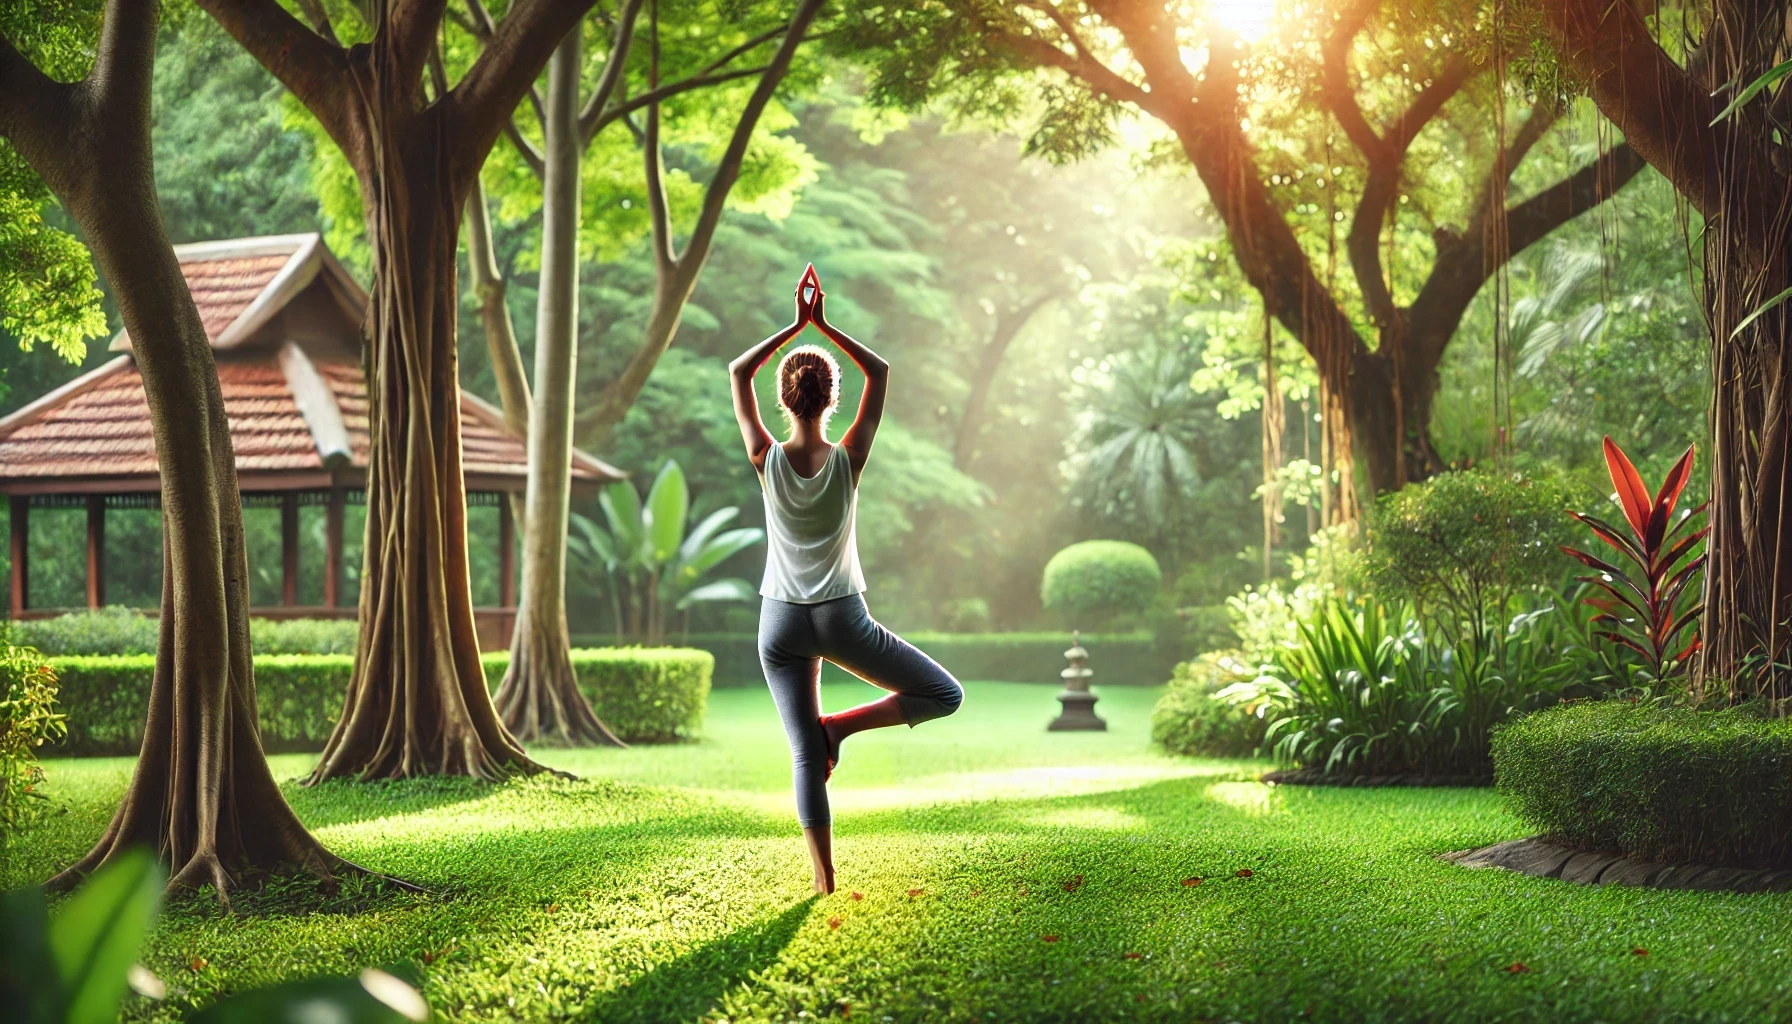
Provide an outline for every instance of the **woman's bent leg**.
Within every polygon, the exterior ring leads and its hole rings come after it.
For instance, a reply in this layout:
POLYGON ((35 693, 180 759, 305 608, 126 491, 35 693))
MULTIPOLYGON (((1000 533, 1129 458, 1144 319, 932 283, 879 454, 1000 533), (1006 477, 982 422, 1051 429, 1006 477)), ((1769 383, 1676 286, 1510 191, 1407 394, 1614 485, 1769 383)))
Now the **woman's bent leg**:
POLYGON ((963 688, 941 665, 872 619, 862 597, 854 596, 816 606, 813 620, 818 648, 824 657, 875 686, 891 691, 892 695, 826 718, 828 737, 836 749, 839 740, 858 731, 900 724, 914 725, 953 714, 963 702, 963 688))

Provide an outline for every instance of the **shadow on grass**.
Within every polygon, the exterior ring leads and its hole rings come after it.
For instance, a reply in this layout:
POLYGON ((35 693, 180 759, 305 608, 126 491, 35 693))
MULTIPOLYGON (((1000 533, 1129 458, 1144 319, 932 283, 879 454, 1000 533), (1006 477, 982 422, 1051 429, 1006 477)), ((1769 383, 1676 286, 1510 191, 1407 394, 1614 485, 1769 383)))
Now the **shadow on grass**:
POLYGON ((703 945, 685 955, 655 967, 626 984, 598 997, 585 1015, 587 1019, 612 1024, 637 1021, 652 1022, 706 1018, 731 988, 750 980, 773 965, 801 927, 819 897, 810 896, 773 918, 744 926, 703 945))

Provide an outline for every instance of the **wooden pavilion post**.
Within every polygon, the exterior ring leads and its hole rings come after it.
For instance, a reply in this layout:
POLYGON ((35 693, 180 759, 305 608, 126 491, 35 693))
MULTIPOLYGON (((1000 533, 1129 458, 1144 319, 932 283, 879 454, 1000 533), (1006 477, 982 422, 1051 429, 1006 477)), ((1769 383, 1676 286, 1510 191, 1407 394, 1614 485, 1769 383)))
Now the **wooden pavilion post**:
POLYGON ((341 486, 333 486, 329 494, 326 517, 326 557, 324 571, 324 606, 330 608, 340 607, 341 576, 345 505, 345 495, 341 486))
POLYGON ((504 495, 498 503, 499 515, 499 538, 500 608, 515 609, 517 602, 517 588, 515 574, 515 521, 508 495, 504 495))
POLYGON ((281 509, 282 577, 282 604, 288 607, 296 606, 298 602, 298 559, 299 537, 298 492, 288 491, 282 494, 281 509))
POLYGON ((87 569, 86 592, 87 604, 90 609, 99 609, 106 605, 106 583, 105 578, 106 562, 105 539, 106 512, 104 495, 95 494, 87 496, 87 569))
POLYGON ((11 574, 10 601, 11 617, 18 620, 28 608, 28 563, 29 497, 24 495, 12 495, 9 502, 10 514, 10 542, 11 574))

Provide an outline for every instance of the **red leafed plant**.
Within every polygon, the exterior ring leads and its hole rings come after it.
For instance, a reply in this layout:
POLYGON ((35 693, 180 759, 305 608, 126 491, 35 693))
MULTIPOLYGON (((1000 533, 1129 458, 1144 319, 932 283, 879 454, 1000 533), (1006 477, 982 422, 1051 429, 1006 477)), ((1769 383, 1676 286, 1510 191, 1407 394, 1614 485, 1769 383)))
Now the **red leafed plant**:
POLYGON ((1704 553, 1688 560, 1688 556, 1709 531, 1708 526, 1684 533, 1691 520, 1706 510, 1704 504, 1673 522, 1674 507, 1691 474, 1695 449, 1691 445, 1668 472, 1659 491, 1651 496, 1635 467, 1610 437, 1604 438, 1604 456, 1630 531, 1628 536, 1595 516, 1569 512, 1636 567, 1632 572, 1585 552, 1564 545, 1562 550, 1599 573, 1577 578, 1600 587, 1609 596, 1587 598, 1586 603, 1600 610, 1591 622, 1598 628, 1594 635, 1634 650, 1644 658, 1657 682, 1676 670, 1700 647, 1696 624, 1703 608, 1698 604, 1676 615, 1678 602, 1707 559, 1704 553), (1679 638, 1691 626, 1694 631, 1682 642, 1679 638))

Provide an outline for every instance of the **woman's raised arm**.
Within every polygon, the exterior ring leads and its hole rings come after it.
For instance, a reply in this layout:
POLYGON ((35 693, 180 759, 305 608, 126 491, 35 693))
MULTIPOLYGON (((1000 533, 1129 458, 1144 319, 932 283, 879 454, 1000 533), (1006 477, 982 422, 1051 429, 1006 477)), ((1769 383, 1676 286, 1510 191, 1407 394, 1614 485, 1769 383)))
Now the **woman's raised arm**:
POLYGON ((809 322, 808 309, 802 298, 799 285, 796 317, 793 322, 750 348, 730 364, 733 404, 738 426, 750 460, 756 470, 763 470, 766 454, 774 440, 760 418, 753 382, 756 373, 782 346, 800 333, 809 322))
POLYGON ((856 480, 867 462, 885 405, 889 364, 870 349, 826 321, 824 311, 824 296, 817 287, 811 314, 812 321, 816 327, 847 355, 865 375, 866 382, 854 422, 842 437, 841 444, 847 451, 856 480))

